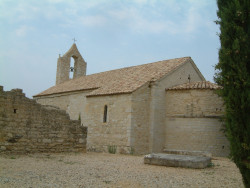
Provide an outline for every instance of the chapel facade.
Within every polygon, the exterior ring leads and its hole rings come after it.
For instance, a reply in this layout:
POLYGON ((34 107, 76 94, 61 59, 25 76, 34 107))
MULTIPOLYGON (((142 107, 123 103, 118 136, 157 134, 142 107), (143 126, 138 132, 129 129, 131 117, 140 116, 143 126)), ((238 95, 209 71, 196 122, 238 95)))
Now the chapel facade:
POLYGON ((34 96, 37 102, 44 105, 53 105, 67 111, 71 119, 75 120, 80 119, 82 125, 88 127, 87 146, 88 151, 107 152, 110 147, 115 147, 118 153, 126 153, 145 154, 155 152, 161 152, 165 149, 176 150, 203 151, 212 153, 215 156, 227 156, 229 153, 229 144, 221 129, 223 128, 220 118, 223 113, 223 102, 217 95, 215 91, 221 88, 217 85, 204 80, 205 79, 191 58, 187 57, 173 59, 119 69, 88 75, 86 75, 86 67, 87 65, 78 50, 76 44, 73 44, 71 48, 63 56, 58 58, 57 67, 56 85, 34 96), (74 67, 70 67, 70 59, 72 56, 74 60, 74 67), (73 71, 73 79, 69 78, 70 71, 73 71))

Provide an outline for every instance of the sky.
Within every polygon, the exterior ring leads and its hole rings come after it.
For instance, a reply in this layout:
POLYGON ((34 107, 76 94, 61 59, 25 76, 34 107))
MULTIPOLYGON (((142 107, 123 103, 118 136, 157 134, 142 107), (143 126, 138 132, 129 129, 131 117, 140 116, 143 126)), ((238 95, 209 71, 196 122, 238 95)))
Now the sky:
POLYGON ((55 84, 57 61, 59 54, 63 55, 72 46, 74 37, 79 51, 87 63, 87 74, 91 74, 119 68, 144 64, 169 59, 190 56, 206 79, 213 82, 213 77, 215 72, 214 67, 218 62, 218 51, 220 47, 220 43, 218 35, 220 27, 213 22, 218 19, 216 13, 217 9, 216 0, 17 0, 0 0, 0 83, 6 91, 16 88, 22 88, 26 96, 30 98, 55 84))

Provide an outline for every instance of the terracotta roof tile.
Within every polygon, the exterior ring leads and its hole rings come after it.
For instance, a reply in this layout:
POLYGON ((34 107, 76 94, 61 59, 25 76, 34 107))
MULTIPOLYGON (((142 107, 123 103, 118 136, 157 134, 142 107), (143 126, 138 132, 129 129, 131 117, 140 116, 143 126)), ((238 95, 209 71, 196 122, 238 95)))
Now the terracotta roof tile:
POLYGON ((95 89, 87 96, 107 95, 114 94, 126 93, 130 93, 134 91, 140 87, 144 84, 150 81, 154 81, 159 79, 174 70, 181 65, 188 62, 192 61, 190 57, 179 58, 175 59, 159 61, 157 62, 124 68, 93 74, 70 80, 52 87, 34 96, 35 97, 54 94, 58 93, 62 93, 74 91, 95 89))
POLYGON ((170 88, 166 88, 166 90, 180 90, 195 89, 210 89, 212 90, 217 89, 221 89, 222 87, 214 83, 212 83, 208 81, 203 81, 199 82, 187 83, 175 86, 170 88))

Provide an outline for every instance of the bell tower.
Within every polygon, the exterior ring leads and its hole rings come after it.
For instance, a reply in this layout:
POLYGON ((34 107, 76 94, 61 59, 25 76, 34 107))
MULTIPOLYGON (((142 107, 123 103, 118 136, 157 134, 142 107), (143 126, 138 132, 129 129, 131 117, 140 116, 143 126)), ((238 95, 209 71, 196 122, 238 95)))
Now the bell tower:
POLYGON ((87 65, 85 61, 82 57, 77 48, 76 44, 74 43, 71 47, 62 57, 60 55, 57 62, 56 85, 64 82, 70 80, 70 72, 73 72, 73 79, 86 75, 86 67, 87 65), (74 65, 74 67, 70 67, 71 62, 70 64, 71 59, 75 62, 71 65, 74 65))

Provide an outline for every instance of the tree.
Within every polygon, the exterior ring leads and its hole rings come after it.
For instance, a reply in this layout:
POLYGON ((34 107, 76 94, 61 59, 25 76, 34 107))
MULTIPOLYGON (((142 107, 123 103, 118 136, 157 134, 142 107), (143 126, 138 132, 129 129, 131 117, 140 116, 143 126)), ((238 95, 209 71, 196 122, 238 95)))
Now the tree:
POLYGON ((220 25, 220 36, 221 47, 219 51, 219 62, 215 68, 217 71, 215 75, 215 81, 224 88, 219 93, 225 101, 225 116, 224 121, 226 128, 226 135, 230 143, 230 154, 232 159, 240 170, 245 187, 250 187, 250 51, 249 47, 250 41, 250 24, 249 22, 250 0, 217 0, 218 10, 217 15, 219 19, 216 23, 220 25))

